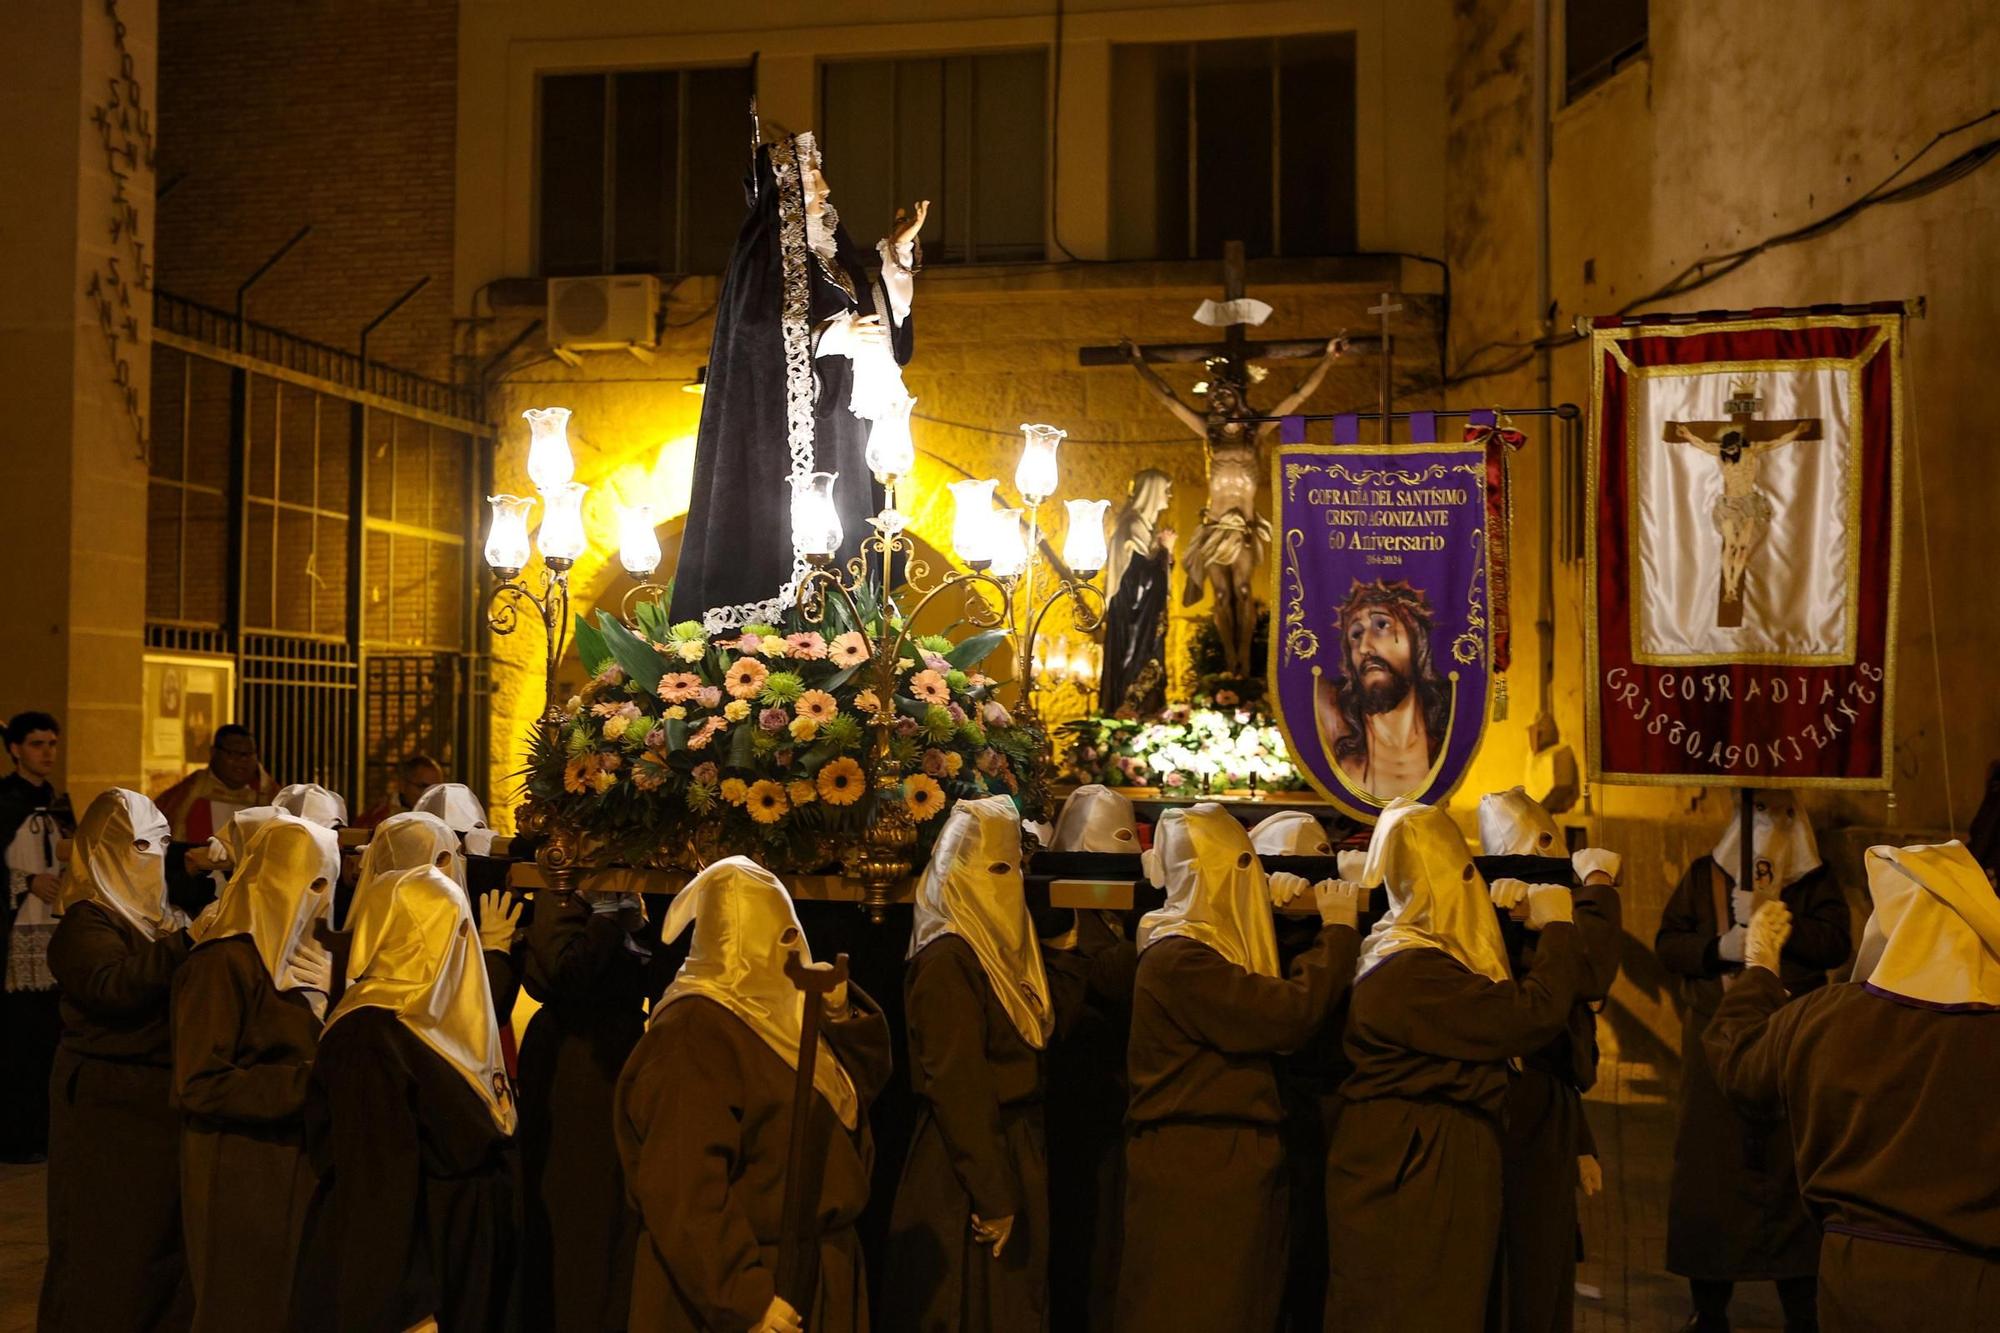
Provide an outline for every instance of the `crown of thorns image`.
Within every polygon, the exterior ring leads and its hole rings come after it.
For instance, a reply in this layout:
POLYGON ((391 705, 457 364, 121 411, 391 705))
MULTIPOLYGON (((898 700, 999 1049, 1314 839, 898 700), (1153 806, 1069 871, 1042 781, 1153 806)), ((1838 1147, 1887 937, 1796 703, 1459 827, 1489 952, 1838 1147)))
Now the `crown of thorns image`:
POLYGON ((1412 586, 1407 580, 1376 580, 1365 583, 1354 579, 1349 595, 1337 611, 1336 620, 1343 632, 1353 616, 1366 607, 1379 606, 1398 616, 1409 628, 1413 638, 1426 640, 1434 624, 1435 614, 1425 592, 1412 586))

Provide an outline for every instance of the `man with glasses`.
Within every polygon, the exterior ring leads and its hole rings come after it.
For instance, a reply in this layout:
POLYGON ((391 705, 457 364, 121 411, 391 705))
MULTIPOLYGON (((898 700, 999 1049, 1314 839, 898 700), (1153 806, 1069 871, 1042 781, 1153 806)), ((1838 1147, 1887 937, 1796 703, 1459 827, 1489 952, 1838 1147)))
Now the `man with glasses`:
POLYGON ((247 728, 232 723, 216 729, 211 743, 208 766, 183 779, 160 798, 159 809, 170 820, 174 842, 201 846, 228 824, 235 813, 248 807, 272 804, 279 787, 261 764, 257 740, 247 728))

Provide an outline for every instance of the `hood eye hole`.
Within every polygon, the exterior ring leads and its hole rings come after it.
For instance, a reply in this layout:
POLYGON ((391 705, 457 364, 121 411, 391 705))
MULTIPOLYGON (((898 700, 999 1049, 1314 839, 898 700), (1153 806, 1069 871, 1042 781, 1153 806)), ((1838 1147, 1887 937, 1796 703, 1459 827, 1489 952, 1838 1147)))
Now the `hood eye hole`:
POLYGON ((1123 842, 1130 842, 1134 840, 1134 835, 1132 830, 1122 828, 1115 831, 1113 835, 1115 840, 1123 842))
POLYGON ((1009 873, 1011 866, 1009 862, 1002 861, 992 863, 989 867, 989 873, 997 875, 1003 875, 1009 873))
POLYGON ((799 938, 799 931, 797 927, 787 926, 779 937, 780 944, 784 946, 789 947, 797 943, 799 938))
POLYGON ((1253 853, 1245 851, 1239 854, 1237 861, 1237 866, 1239 869, 1249 867, 1253 858, 1253 853))
POLYGON ((1545 831, 1538 835, 1537 840, 1538 847, 1545 848, 1551 846, 1554 840, 1552 834, 1545 831))
POLYGON ((1469 882, 1474 878, 1475 872, 1474 866, 1469 863, 1463 867, 1462 876, 1462 881, 1469 882))

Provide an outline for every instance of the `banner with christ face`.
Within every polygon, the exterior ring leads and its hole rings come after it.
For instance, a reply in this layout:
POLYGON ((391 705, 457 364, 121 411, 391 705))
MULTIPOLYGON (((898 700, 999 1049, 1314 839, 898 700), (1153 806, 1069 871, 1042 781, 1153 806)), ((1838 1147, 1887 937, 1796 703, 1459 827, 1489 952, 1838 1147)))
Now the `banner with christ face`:
POLYGON ((1897 570, 1902 315, 1892 307, 1880 313, 1597 328, 1592 343, 1590 580, 1586 704, 1588 768, 1602 781, 1656 785, 1885 787, 1891 736, 1897 570))
POLYGON ((1371 822, 1393 798, 1439 802, 1458 784, 1481 738, 1488 706, 1492 644, 1488 594, 1487 449, 1476 443, 1335 447, 1290 444, 1277 450, 1273 486, 1277 547, 1269 593, 1274 613, 1269 692, 1297 767, 1329 801, 1356 818, 1371 822))

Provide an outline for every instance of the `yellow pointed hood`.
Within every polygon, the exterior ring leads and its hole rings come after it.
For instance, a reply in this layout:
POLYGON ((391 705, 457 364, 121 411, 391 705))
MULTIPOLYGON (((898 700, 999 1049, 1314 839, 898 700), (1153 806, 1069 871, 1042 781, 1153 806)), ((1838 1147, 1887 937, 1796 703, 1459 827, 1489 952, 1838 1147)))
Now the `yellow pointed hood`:
POLYGON ((1209 946, 1228 961, 1253 974, 1278 977, 1280 969, 1267 880, 1243 827, 1217 803, 1204 803, 1166 811, 1156 826, 1154 844, 1166 881, 1166 903, 1140 920, 1136 943, 1140 953, 1164 938, 1185 937, 1209 946))
POLYGON ((1457 827, 1443 809, 1398 798, 1385 807, 1371 838, 1362 881, 1369 888, 1385 886, 1388 908, 1363 943, 1357 968, 1357 980, 1396 952, 1422 948, 1440 949, 1474 972, 1500 983, 1512 980, 1504 940, 1487 888, 1457 827))
POLYGON ((249 839, 239 863, 221 893, 217 914, 202 935, 201 943, 247 934, 252 940, 274 986, 281 990, 295 988, 287 965, 300 940, 311 940, 315 925, 331 912, 334 887, 340 877, 338 836, 330 829, 279 811, 259 825, 249 839))
POLYGON ((1981 867, 1962 844, 1956 841, 1940 845, 1876 846, 1867 851, 1866 866, 1874 910, 1865 929, 1854 976, 1874 989, 1936 1007, 1957 1010, 2000 1010, 2000 900, 1981 867))
MULTIPOLYGON (((789 893, 775 875, 747 857, 732 856, 705 867, 674 899, 662 930, 662 944, 671 943, 692 924, 694 932, 687 957, 652 1013, 655 1019, 674 1003, 697 995, 730 1010, 793 1069, 797 1068, 805 996, 785 973, 786 956, 797 950, 805 964, 813 961, 789 893)), ((822 1044, 814 1061, 814 1086, 850 1132, 859 1126, 860 1100, 850 1077, 829 1045, 822 1044)))

